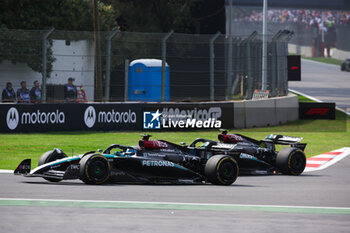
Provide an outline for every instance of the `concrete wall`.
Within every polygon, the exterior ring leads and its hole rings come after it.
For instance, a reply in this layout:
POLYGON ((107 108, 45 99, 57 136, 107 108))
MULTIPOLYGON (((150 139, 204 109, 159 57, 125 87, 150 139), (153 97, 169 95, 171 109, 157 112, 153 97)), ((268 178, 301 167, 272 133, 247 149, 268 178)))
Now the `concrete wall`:
POLYGON ((336 49, 332 49, 333 55, 332 53, 332 57, 340 60, 344 60, 350 58, 350 51, 345 51, 336 49))
POLYGON ((312 57, 312 47, 310 46, 303 46, 292 44, 289 43, 288 46, 288 53, 290 53, 302 55, 308 57, 312 57))
MULTIPOLYGON (((308 57, 312 57, 312 47, 310 46, 300 46, 293 44, 288 44, 288 52, 291 53, 299 54, 308 57)), ((334 58, 340 60, 344 60, 348 58, 350 58, 350 51, 347 51, 339 50, 335 48, 333 48, 330 53, 332 58, 334 58)), ((324 51, 324 56, 327 56, 326 51, 324 51)))
MULTIPOLYGON (((82 85, 87 95, 88 101, 93 101, 94 97, 94 55, 93 44, 88 41, 71 41, 70 45, 66 45, 65 40, 53 40, 53 55, 56 59, 53 65, 53 70, 50 77, 46 80, 48 84, 66 84, 68 77, 75 77, 75 85, 82 85)), ((38 79, 41 84, 42 82, 42 74, 34 71, 24 63, 13 64, 5 59, 0 65, 0 89, 2 90, 5 86, 7 82, 11 81, 16 91, 20 86, 20 81, 25 80, 29 89, 33 86, 33 82, 38 79)))
POLYGON ((298 119, 298 97, 293 94, 289 94, 288 96, 257 100, 247 100, 236 102, 234 102, 234 124, 235 128, 245 128, 260 127, 278 125, 288 122, 293 121, 298 119))

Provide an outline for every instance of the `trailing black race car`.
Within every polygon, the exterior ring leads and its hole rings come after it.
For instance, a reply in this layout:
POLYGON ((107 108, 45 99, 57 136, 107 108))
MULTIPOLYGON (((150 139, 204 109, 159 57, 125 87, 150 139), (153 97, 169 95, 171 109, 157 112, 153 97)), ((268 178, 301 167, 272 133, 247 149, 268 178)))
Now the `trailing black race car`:
POLYGON ((306 164, 306 157, 304 151, 307 144, 305 143, 300 143, 302 138, 271 134, 267 136, 264 140, 256 140, 252 138, 238 134, 227 134, 227 129, 217 136, 220 142, 211 149, 218 151, 215 153, 221 153, 231 155, 238 163, 241 174, 276 174, 281 173, 287 175, 299 175, 304 171, 306 164), (278 151, 276 149, 276 145, 291 146, 289 147, 285 147, 278 151))
POLYGON ((56 149, 44 153, 39 160, 38 167, 31 171, 31 160, 27 159, 22 161, 14 172, 17 175, 21 174, 27 177, 42 177, 47 180, 53 182, 69 179, 79 179, 88 184, 102 184, 108 182, 168 183, 197 183, 208 182, 218 185, 229 185, 235 182, 238 175, 238 168, 237 163, 231 156, 218 154, 214 156, 206 157, 199 157, 195 155, 198 153, 190 153, 192 149, 183 146, 164 141, 156 141, 148 140, 149 136, 147 135, 140 142, 141 147, 134 147, 119 145, 112 145, 105 150, 97 153, 93 151, 80 155, 69 157, 60 149, 56 149), (116 150, 112 155, 111 150, 116 150))
POLYGON ((300 142, 302 138, 284 136, 271 134, 263 140, 257 140, 238 134, 228 134, 225 129, 221 134, 218 135, 219 142, 201 138, 197 139, 188 146, 180 146, 161 140, 160 141, 152 140, 146 137, 138 142, 143 154, 149 156, 166 156, 168 159, 179 154, 186 154, 193 155, 204 161, 216 155, 227 155, 233 158, 238 164, 240 175, 249 174, 253 175, 262 174, 276 174, 280 173, 288 175, 299 175, 304 171, 306 163, 306 158, 304 152, 306 144, 300 142), (284 148, 280 151, 276 151, 276 144, 292 146, 284 148))
POLYGON ((350 71, 350 59, 347 59, 341 63, 341 71, 350 71))

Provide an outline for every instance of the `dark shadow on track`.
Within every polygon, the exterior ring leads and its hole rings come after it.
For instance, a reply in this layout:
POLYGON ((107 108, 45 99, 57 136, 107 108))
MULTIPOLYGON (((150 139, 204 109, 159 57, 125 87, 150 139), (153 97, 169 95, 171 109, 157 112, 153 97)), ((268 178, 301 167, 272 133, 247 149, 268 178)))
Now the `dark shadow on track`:
POLYGON ((90 185, 78 182, 71 182, 67 181, 59 182, 51 182, 41 181, 43 182, 37 181, 22 181, 19 183, 28 184, 48 185, 67 186, 90 186, 90 187, 94 186, 96 187, 101 186, 105 187, 110 186, 150 186, 160 187, 159 186, 167 187, 178 186, 176 187, 183 186, 205 186, 210 185, 208 186, 225 187, 258 187, 260 186, 254 185, 234 184, 226 186, 214 185, 207 183, 199 184, 201 183, 195 184, 155 184, 135 183, 108 183, 100 185, 90 185))

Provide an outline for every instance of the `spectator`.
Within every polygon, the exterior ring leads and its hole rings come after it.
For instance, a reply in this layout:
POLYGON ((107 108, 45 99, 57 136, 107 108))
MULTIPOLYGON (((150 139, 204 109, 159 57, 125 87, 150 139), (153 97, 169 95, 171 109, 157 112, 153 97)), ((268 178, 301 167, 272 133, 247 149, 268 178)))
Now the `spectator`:
POLYGON ((12 83, 11 82, 7 82, 6 84, 6 88, 3 89, 2 96, 2 102, 15 102, 16 100, 16 96, 15 92, 12 87, 12 83))
POLYGON ((70 77, 68 78, 68 82, 69 83, 65 84, 64 93, 64 95, 66 102, 76 102, 77 96, 77 89, 75 85, 73 85, 73 83, 75 80, 74 78, 70 77))
POLYGON ((29 89, 27 89, 26 85, 26 81, 21 81, 21 89, 20 87, 17 91, 17 99, 19 103, 30 103, 30 94, 29 89))
POLYGON ((330 57, 330 50, 332 46, 335 46, 336 40, 336 33, 334 24, 332 20, 329 20, 328 23, 325 22, 327 29, 325 35, 325 45, 327 52, 327 56, 330 57))
POLYGON ((39 103, 41 100, 41 93, 40 84, 38 80, 36 80, 35 79, 34 84, 33 88, 30 91, 30 98, 31 102, 35 103, 39 103))

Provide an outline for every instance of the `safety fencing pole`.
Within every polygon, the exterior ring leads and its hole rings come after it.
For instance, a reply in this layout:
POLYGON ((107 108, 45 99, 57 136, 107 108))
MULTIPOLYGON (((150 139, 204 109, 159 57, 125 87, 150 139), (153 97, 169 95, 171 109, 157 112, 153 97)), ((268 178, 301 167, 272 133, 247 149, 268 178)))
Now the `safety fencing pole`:
POLYGON ((253 87, 253 83, 252 68, 251 43, 256 37, 258 33, 255 30, 246 40, 246 61, 247 69, 246 67, 247 74, 246 72, 247 76, 246 78, 248 83, 247 87, 248 91, 248 98, 251 98, 253 93, 252 91, 253 87))
POLYGON ((215 100, 215 80, 214 73, 215 69, 214 64, 215 57, 214 46, 214 42, 220 34, 220 32, 217 32, 210 40, 209 44, 209 48, 210 64, 210 100, 213 101, 215 100))
POLYGON ((124 101, 128 101, 128 94, 129 96, 128 91, 129 91, 128 89, 129 71, 128 73, 129 65, 129 61, 127 58, 125 61, 125 73, 124 77, 125 76, 124 93, 124 101))
POLYGON ((161 101, 164 102, 165 100, 165 93, 166 71, 166 43, 167 39, 175 32, 172 30, 164 36, 162 40, 162 73, 161 90, 161 101))
POLYGON ((43 64, 42 69, 42 102, 46 102, 46 92, 47 68, 47 39, 49 36, 55 29, 53 27, 45 34, 44 34, 42 43, 42 60, 43 64))
POLYGON ((280 30, 272 37, 271 42, 271 76, 270 87, 271 95, 273 96, 277 95, 277 91, 276 90, 277 86, 278 72, 278 54, 277 50, 278 42, 279 39, 283 33, 282 30, 280 30))
POLYGON ((107 38, 107 49, 106 66, 106 74, 105 91, 105 101, 108 102, 109 102, 110 96, 110 75, 111 57, 111 41, 116 34, 119 30, 117 29, 111 33, 107 38))

